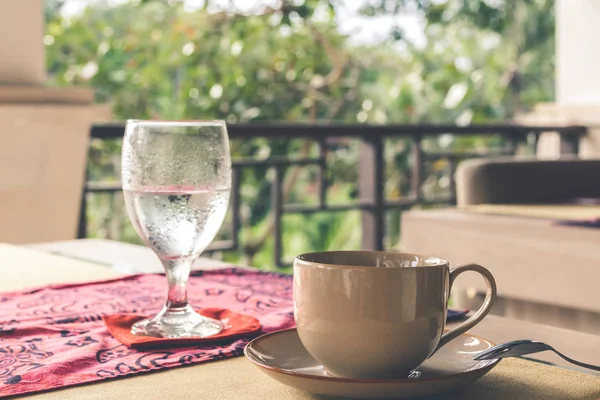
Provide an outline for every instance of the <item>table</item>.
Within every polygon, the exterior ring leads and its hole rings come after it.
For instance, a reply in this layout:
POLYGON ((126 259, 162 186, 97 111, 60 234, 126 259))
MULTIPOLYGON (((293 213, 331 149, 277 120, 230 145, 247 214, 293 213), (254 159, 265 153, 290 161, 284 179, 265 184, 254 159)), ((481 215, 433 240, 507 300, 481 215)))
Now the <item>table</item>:
MULTIPOLYGON (((566 213, 577 213, 568 206, 475 205, 464 208, 448 208, 433 210, 413 210, 402 213, 402 250, 416 253, 427 252, 457 263, 479 262, 495 275, 499 290, 499 296, 492 313, 507 317, 600 335, 600 302, 597 294, 600 269, 596 267, 600 262, 600 229, 556 225, 555 221, 564 217, 566 213)), ((460 307, 473 308, 473 299, 485 292, 485 286, 480 278, 474 274, 463 274, 455 283, 453 289, 454 298, 460 307)), ((591 216, 584 211, 598 208, 580 206, 580 214, 591 216)))
MULTIPOLYGON (((272 390, 273 386, 256 383, 264 382, 262 373, 243 358, 238 358, 138 375, 131 377, 38 394, 25 397, 42 400, 71 398, 94 399, 120 398, 135 399, 149 399, 153 398, 170 399, 194 398, 229 399, 228 390, 233 387, 251 388, 252 397, 244 391, 245 397, 240 394, 240 398, 253 398, 268 399, 273 398, 272 390), (131 379, 136 380, 136 385, 131 385, 131 379), (218 381, 210 377, 219 376, 218 381), (236 373, 230 374, 233 369, 236 373)), ((487 338, 497 343, 515 339, 529 338, 544 341, 554 345, 560 350, 576 359, 591 363, 597 362, 600 358, 600 336, 593 335, 498 317, 490 316, 472 330, 473 334, 487 338)), ((86 260, 98 270, 99 265, 108 269, 111 265, 122 266, 126 264, 129 271, 155 272, 160 270, 160 265, 149 249, 138 246, 102 240, 80 240, 74 241, 38 244, 28 247, 44 252, 59 254, 79 260, 86 260)), ((535 354, 532 358, 551 362, 567 368, 578 369, 551 354, 535 354)), ((221 268, 228 264, 207 259, 200 259, 193 268, 221 268)), ((0 273, 7 274, 9 266, 0 262, 0 273)), ((591 371, 579 369, 587 373, 591 371)), ((0 286, 0 291, 6 289, 0 286)))

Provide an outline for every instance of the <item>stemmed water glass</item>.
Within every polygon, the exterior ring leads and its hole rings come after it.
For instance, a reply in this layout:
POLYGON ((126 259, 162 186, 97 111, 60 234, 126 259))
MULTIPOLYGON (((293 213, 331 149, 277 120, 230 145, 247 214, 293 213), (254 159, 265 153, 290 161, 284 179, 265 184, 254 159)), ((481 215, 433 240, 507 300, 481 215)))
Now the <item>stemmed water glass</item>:
POLYGON ((180 122, 129 120, 127 123, 122 152, 122 177, 124 197, 128 214, 138 235, 155 253, 163 264, 168 284, 168 294, 166 303, 157 315, 135 323, 132 328, 132 334, 166 338, 191 337, 205 337, 215 335, 222 330, 221 322, 200 315, 187 302, 187 284, 192 264, 213 240, 223 222, 228 207, 231 183, 231 162, 227 130, 224 121, 202 121, 180 122))

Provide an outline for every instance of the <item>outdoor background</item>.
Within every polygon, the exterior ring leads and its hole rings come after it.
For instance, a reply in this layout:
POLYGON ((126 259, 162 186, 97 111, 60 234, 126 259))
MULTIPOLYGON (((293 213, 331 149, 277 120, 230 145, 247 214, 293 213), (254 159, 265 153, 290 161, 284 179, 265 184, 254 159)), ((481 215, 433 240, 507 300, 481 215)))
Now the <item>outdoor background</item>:
MULTIPOLYGON (((538 103, 554 99, 554 2, 549 0, 405 0, 354 0, 234 1, 154 0, 140 1, 46 0, 46 34, 47 66, 53 85, 84 85, 95 89, 97 103, 111 103, 116 122, 131 118, 192 119, 225 119, 229 124, 261 122, 375 124, 430 123, 460 124, 506 122, 538 103)), ((242 214, 241 249, 212 256, 269 269, 272 265, 272 224, 269 217, 271 173, 265 169, 244 170, 242 185, 242 214)), ((360 212, 284 216, 284 259, 308 250, 360 248, 360 212)), ((328 195, 331 202, 348 203, 357 197, 357 143, 348 139, 328 142, 328 195)), ((89 196, 89 236, 140 243, 128 220, 121 195, 98 194, 89 196)), ((402 140, 387 140, 385 146, 387 164, 386 197, 393 199, 410 194, 410 145, 402 140)), ((316 151, 314 144, 300 140, 284 142, 257 139, 232 143, 233 156, 268 157, 274 155, 307 155, 316 151)), ((89 156, 89 172, 91 180, 118 181, 120 173, 120 141, 92 141, 89 156)), ((308 203, 317 201, 316 167, 289 168, 285 181, 285 198, 287 203, 308 203)), ((460 138, 445 135, 424 142, 426 151, 443 149, 483 151, 502 145, 502 138, 460 138)), ((426 180, 422 188, 425 197, 447 194, 449 180, 445 161, 426 165, 426 180)), ((396 247, 399 240, 399 212, 388 212, 386 245, 396 247)), ((232 235, 224 226, 222 237, 232 235)))

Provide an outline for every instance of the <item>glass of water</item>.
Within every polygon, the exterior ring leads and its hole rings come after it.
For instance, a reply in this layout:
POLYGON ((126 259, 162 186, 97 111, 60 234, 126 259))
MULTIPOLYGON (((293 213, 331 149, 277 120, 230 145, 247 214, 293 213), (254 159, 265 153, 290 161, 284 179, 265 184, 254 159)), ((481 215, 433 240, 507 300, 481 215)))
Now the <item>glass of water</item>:
POLYGON ((128 214, 138 235, 156 254, 163 264, 168 284, 168 294, 166 304, 156 316, 135 323, 132 328, 132 334, 166 338, 191 337, 207 337, 219 333, 223 328, 221 322, 201 316, 187 302, 187 283, 192 264, 213 240, 222 224, 228 207, 231 183, 231 162, 228 136, 225 121, 202 121, 180 122, 129 120, 126 126, 122 152, 122 177, 124 197, 128 214))

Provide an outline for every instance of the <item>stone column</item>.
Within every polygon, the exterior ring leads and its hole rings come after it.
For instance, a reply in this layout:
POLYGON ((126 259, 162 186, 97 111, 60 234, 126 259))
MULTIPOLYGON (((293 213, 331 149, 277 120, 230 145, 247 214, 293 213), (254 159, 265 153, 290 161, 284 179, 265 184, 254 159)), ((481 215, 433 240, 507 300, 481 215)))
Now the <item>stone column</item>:
POLYGON ((599 71, 600 61, 600 22, 600 3, 596 0, 556 0, 556 100, 559 105, 574 106, 600 106, 600 75, 599 71))
POLYGON ((589 127, 589 134, 580 144, 580 156, 585 157, 600 157, 600 41, 600 3, 596 0, 557 0, 556 7, 556 79, 557 101, 558 106, 562 108, 569 119, 578 123, 589 127))
POLYGON ((45 49, 42 41, 44 33, 44 0, 0 0, 0 222, 0 242, 25 243, 72 239, 76 237, 80 202, 84 179, 90 125, 96 121, 109 120, 108 108, 93 106, 93 91, 86 88, 54 88, 46 87, 45 49))
MULTIPOLYGON (((521 122, 542 125, 583 125, 589 127, 589 135, 580 142, 580 154, 581 158, 600 157, 600 40, 600 0, 556 0, 556 72, 555 76, 556 88, 556 102, 548 104, 541 104, 530 114, 516 119, 521 122)), ((546 134, 541 137, 538 152, 542 157, 554 157, 558 155, 560 145, 555 134, 546 134)))
POLYGON ((44 33, 44 0, 10 0, 0 2, 0 61, 0 85, 6 84, 15 85, 42 85, 46 83, 45 50, 42 40, 44 33))

